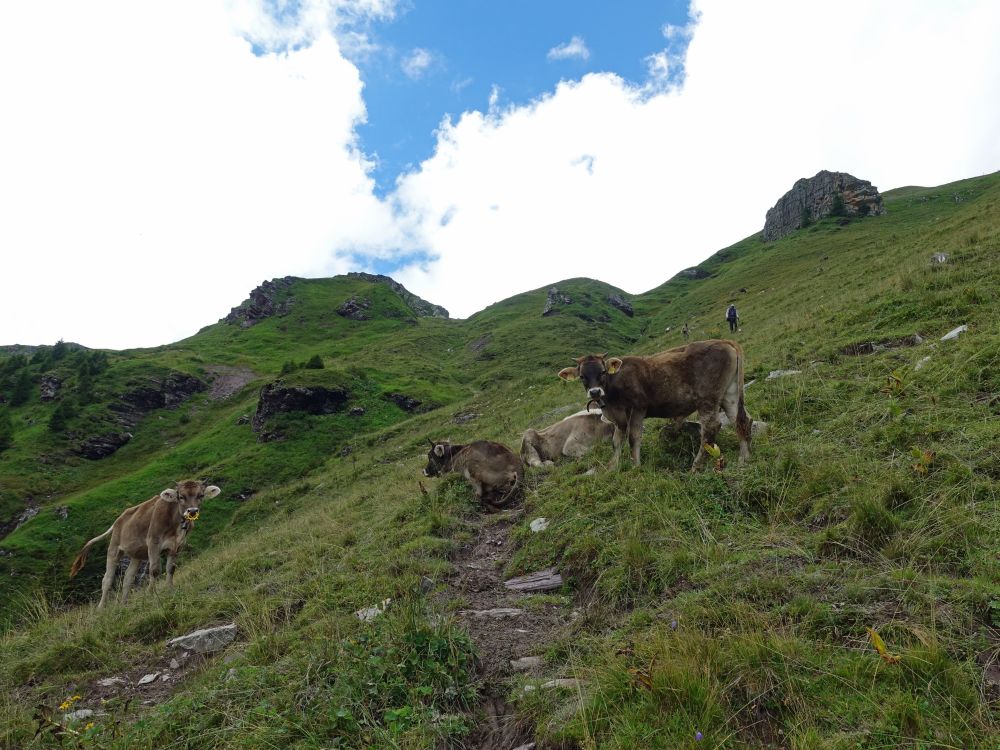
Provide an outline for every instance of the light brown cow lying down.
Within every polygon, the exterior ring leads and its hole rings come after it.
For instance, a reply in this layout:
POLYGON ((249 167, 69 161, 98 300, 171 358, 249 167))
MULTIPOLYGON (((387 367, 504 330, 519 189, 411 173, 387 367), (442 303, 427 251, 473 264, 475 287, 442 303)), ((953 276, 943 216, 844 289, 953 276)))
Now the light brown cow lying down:
POLYGON ((167 555, 167 584, 172 585, 176 557, 183 547, 198 515, 203 500, 216 497, 221 491, 217 486, 207 486, 201 481, 185 480, 138 505, 126 509, 106 532, 88 542, 73 561, 69 577, 75 576, 85 563, 91 546, 110 535, 105 572, 102 583, 102 595, 98 608, 103 607, 106 603, 120 558, 126 554, 129 558, 129 564, 123 579, 121 603, 125 603, 141 560, 149 560, 150 583, 154 588, 161 569, 161 554, 167 555))
POLYGON ((521 495, 524 472, 522 461, 508 448, 496 442, 480 440, 464 445, 430 441, 431 447, 428 453, 428 462, 423 471, 425 476, 432 477, 452 472, 461 473, 473 488, 477 499, 495 508, 517 499, 521 495))
POLYGON ((578 458, 590 451, 598 442, 611 439, 615 430, 615 425, 602 419, 601 409, 593 409, 589 411, 581 411, 541 430, 529 429, 523 433, 520 453, 525 465, 534 466, 550 465, 562 456, 578 458))

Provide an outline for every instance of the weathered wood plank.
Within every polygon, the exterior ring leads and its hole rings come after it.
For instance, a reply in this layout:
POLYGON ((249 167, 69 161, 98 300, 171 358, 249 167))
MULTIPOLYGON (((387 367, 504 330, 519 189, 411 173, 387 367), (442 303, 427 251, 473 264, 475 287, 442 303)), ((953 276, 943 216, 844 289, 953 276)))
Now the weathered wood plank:
POLYGON ((547 591, 561 588, 564 582, 562 577, 553 567, 508 580, 503 584, 509 589, 526 593, 547 591))

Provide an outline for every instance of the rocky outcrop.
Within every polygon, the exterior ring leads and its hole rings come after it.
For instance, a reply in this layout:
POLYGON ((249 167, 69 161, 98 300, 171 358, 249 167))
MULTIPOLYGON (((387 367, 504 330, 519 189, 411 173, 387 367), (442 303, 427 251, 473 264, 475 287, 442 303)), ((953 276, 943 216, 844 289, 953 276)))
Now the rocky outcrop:
POLYGON ((418 317, 428 317, 449 318, 449 313, 445 308, 428 302, 409 291, 393 279, 385 275, 360 272, 351 272, 346 275, 350 278, 360 279, 372 283, 385 284, 393 290, 418 317))
POLYGON ((545 305, 541 314, 546 317, 559 312, 559 307, 569 305, 573 302, 572 298, 568 295, 559 291, 558 287, 553 287, 549 289, 545 305))
POLYGON ((110 407, 115 414, 118 422, 130 428, 135 427, 144 415, 154 410, 162 408, 175 408, 196 393, 206 390, 208 386, 197 377, 181 372, 171 372, 164 378, 151 377, 122 394, 119 402, 110 407))
POLYGON ((371 319, 370 310, 373 304, 371 299, 367 298, 363 298, 359 299, 352 296, 341 305, 337 310, 337 314, 348 319, 358 321, 365 321, 371 319))
POLYGON ((422 402, 415 398, 399 393, 387 393, 385 398, 395 404, 400 408, 407 412, 412 413, 416 412, 421 407, 422 402))
POLYGON ((90 436, 78 444, 73 450, 76 454, 91 460, 98 460, 113 454, 132 439, 133 435, 129 432, 118 432, 101 435, 90 436))
POLYGON ((811 178, 802 178, 767 212, 763 236, 764 241, 774 241, 814 221, 833 215, 841 215, 847 217, 881 216, 886 213, 882 197, 871 183, 848 174, 823 170, 811 178))
POLYGON ((287 293, 293 283, 300 279, 289 276, 263 282, 260 286, 251 291, 249 298, 233 309, 222 321, 232 325, 238 325, 242 328, 248 328, 270 317, 286 315, 295 300, 287 293))
POLYGON ((235 640, 237 633, 237 628, 235 623, 201 629, 185 635, 176 637, 167 642, 167 647, 180 649, 197 653, 212 653, 223 649, 235 640))
POLYGON ((698 280, 708 278, 711 274, 703 269, 696 266, 681 271, 676 274, 676 277, 684 278, 694 280, 698 280))
POLYGON ((343 410, 350 396, 349 391, 344 388, 316 386, 300 386, 286 385, 280 380, 265 385, 261 391, 256 412, 251 421, 253 431, 261 434, 261 441, 277 439, 279 435, 266 431, 267 422, 277 414, 293 412, 303 412, 315 415, 331 414, 343 410))
POLYGON ((634 317, 634 310, 632 304, 626 300, 621 295, 613 294, 607 297, 608 303, 625 314, 627 317, 634 317))
POLYGON ((57 397, 62 385, 62 380, 52 373, 47 373, 41 376, 40 389, 40 399, 43 401, 49 401, 53 400, 57 397))

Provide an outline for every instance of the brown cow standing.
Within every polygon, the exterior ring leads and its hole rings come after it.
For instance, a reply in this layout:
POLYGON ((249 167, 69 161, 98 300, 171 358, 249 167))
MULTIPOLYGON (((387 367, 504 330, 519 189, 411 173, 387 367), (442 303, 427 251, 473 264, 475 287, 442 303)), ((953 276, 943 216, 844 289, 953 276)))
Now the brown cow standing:
POLYGON ((91 546, 110 535, 105 572, 102 583, 102 595, 98 608, 104 607, 113 583, 118 562, 123 555, 128 555, 129 563, 123 579, 121 602, 124 605, 141 560, 149 560, 150 585, 154 588, 160 573, 161 555, 165 553, 167 558, 167 584, 172 585, 177 555, 185 545, 187 536, 199 514, 202 501, 215 497, 221 492, 217 486, 205 486, 203 481, 185 480, 138 505, 126 509, 106 532, 86 543, 72 563, 70 577, 75 576, 85 563, 91 546))
POLYGON ((529 429, 523 433, 521 448, 521 457, 525 464, 532 466, 550 465, 561 456, 576 458, 583 456, 596 444, 601 441, 611 439, 615 429, 613 424, 602 419, 601 409, 588 412, 579 412, 541 430, 529 429))
POLYGON ((474 489, 477 500, 485 500, 490 505, 497 507, 517 498, 522 488, 524 470, 522 462, 509 448, 496 442, 480 440, 464 445, 430 441, 431 447, 428 453, 428 462, 423 471, 425 476, 432 477, 451 472, 461 473, 474 489))
POLYGON ((623 435, 628 435, 634 465, 639 466, 643 420, 648 417, 674 419, 679 428, 688 415, 697 410, 701 427, 701 446, 694 460, 692 471, 702 468, 707 457, 704 445, 714 443, 720 426, 719 412, 723 410, 734 425, 740 441, 740 464, 749 459, 752 421, 745 410, 743 388, 743 353, 739 343, 729 340, 707 340, 688 344, 645 357, 608 358, 604 355, 591 355, 578 358, 576 368, 564 368, 558 375, 565 380, 581 379, 590 398, 602 407, 604 417, 616 425, 612 469, 618 466, 623 435))

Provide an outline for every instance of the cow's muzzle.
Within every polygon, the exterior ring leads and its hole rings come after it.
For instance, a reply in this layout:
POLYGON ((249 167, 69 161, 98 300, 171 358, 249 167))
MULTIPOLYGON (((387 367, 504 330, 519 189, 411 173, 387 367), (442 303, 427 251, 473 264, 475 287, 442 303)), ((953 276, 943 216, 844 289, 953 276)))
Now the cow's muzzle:
POLYGON ((592 398, 590 399, 598 400, 603 398, 605 394, 604 389, 600 387, 595 387, 588 390, 588 395, 592 398))

